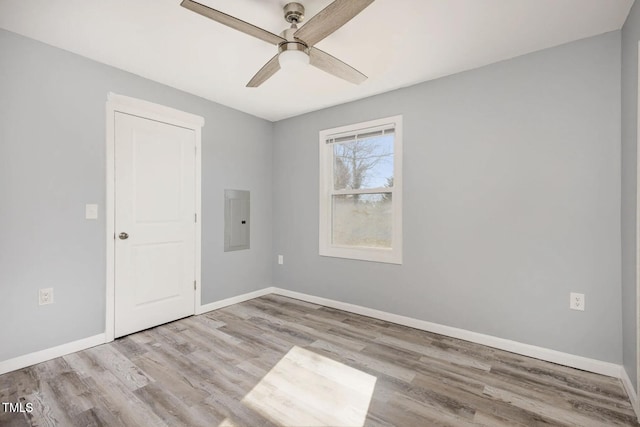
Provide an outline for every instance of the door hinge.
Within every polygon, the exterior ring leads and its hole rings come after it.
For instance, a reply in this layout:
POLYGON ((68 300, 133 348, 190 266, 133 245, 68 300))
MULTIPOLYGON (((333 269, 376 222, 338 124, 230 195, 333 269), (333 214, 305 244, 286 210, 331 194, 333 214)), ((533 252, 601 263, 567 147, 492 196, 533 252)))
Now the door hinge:
POLYGON ((197 222, 197 213, 194 213, 194 222, 198 223, 197 222))
POLYGON ((196 284, 196 280, 194 280, 194 290, 196 290, 197 289, 196 284))

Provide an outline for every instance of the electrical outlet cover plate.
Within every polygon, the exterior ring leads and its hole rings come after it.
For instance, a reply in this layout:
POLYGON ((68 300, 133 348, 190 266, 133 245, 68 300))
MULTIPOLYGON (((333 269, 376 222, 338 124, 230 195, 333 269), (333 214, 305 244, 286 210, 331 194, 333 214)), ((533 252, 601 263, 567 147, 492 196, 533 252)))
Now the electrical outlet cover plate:
POLYGON ((39 305, 45 305, 54 303, 53 298, 53 288, 45 288, 39 290, 39 305))
POLYGON ((582 311, 586 310, 585 309, 585 295, 580 293, 570 293, 570 309, 582 311))

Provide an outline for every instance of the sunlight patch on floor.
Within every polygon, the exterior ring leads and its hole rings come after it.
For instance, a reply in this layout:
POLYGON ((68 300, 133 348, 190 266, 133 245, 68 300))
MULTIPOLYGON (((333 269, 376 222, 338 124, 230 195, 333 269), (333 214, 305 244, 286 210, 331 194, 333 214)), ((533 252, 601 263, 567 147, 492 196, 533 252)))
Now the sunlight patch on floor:
POLYGON ((307 350, 294 346, 262 379, 242 400, 245 405, 278 425, 290 427, 318 427, 323 426, 346 427, 363 427, 376 381, 376 377, 307 350))

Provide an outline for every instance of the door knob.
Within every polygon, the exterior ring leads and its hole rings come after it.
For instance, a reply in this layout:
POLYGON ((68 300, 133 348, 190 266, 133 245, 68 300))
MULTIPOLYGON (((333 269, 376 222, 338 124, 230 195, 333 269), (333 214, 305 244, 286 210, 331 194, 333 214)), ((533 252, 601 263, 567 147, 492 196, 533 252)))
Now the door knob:
POLYGON ((129 237, 128 233, 124 232, 122 232, 119 234, 119 238, 122 240, 124 240, 128 238, 129 237))

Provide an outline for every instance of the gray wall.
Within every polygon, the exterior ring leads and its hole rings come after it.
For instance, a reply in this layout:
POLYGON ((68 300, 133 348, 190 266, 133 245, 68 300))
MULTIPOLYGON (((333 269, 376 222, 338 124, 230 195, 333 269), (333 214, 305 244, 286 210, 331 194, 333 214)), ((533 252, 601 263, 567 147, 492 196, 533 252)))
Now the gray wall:
POLYGON ((638 42, 640 38, 640 4, 635 2, 624 26, 622 32, 622 176, 621 232, 622 240, 622 300, 623 364, 633 383, 637 387, 637 354, 636 291, 636 199, 637 131, 638 42))
POLYGON ((271 284, 272 123, 254 117, 0 29, 0 326, 0 361, 104 332, 105 304, 105 104, 108 91, 143 99, 204 116, 202 159, 203 237, 203 304, 265 287, 271 284), (252 228, 251 250, 223 253, 224 188, 251 190, 252 228), (55 304, 46 306, 37 306, 38 288, 54 287, 55 304), (99 203, 99 221, 84 220, 85 203, 99 203))
POLYGON ((0 361, 104 332, 105 251, 104 112, 107 91, 149 100, 203 116, 203 304, 273 285, 615 363, 623 363, 635 380, 635 279, 634 275, 636 79, 640 13, 636 4, 623 31, 622 215, 620 209, 621 44, 619 31, 599 36, 419 85, 272 124, 265 121, 0 29, 0 300, 0 361), (318 130, 396 114, 404 114, 405 153, 404 262, 402 266, 318 257, 318 130), (223 253, 223 191, 227 188, 252 190, 252 249, 247 251, 223 253), (567 309, 569 291, 585 292, 587 311, 577 312, 567 309), (37 306, 37 288, 54 287, 56 303, 49 306, 37 306), (100 220, 84 220, 84 203, 100 204, 100 220), (285 254, 285 265, 275 265, 276 254, 285 254))
POLYGON ((605 361, 621 364, 620 253, 620 32, 613 32, 389 93, 275 123, 273 160, 274 256, 284 254, 285 264, 274 266, 274 285, 284 288, 605 361), (404 114, 404 263, 400 266, 318 256, 318 134, 319 130, 397 114, 404 114), (570 291, 586 293, 586 312, 568 310, 570 291))

